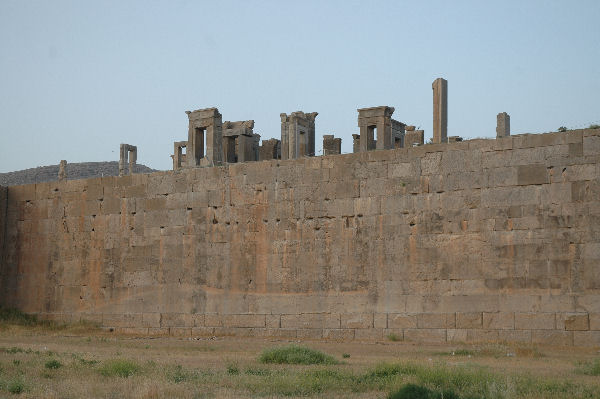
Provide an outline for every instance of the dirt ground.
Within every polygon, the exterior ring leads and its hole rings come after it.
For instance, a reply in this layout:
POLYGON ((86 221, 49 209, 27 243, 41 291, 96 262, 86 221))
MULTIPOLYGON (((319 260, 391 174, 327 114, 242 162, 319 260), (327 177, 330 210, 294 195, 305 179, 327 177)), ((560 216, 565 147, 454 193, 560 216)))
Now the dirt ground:
MULTIPOLYGON (((501 375, 527 375, 547 381, 564 381, 600 392, 600 378, 577 372, 580 365, 592 362, 600 357, 598 349, 578 348, 515 346, 497 344, 479 345, 424 345, 400 342, 351 342, 295 341, 276 339, 258 339, 227 337, 182 338, 162 337, 158 338, 122 336, 100 331, 72 333, 68 331, 41 331, 22 328, 10 328, 0 332, 0 397, 27 397, 62 398, 66 397, 139 398, 183 397, 188 398, 288 397, 303 396, 322 397, 385 398, 389 393, 389 384, 380 383, 359 392, 348 392, 338 385, 323 383, 300 393, 275 386, 263 391, 260 385, 277 384, 270 378, 257 379, 262 367, 281 372, 290 378, 301 378, 301 373, 319 366, 277 365, 263 365, 257 360, 264 349, 295 343, 322 351, 335 357, 341 364, 328 367, 348 373, 359 374, 385 363, 408 362, 426 366, 441 365, 445 367, 473 367, 501 375), (113 359, 128 359, 141 367, 129 378, 102 375, 101 365, 113 359), (48 360, 56 360, 61 364, 57 369, 49 368, 48 360)), ((567 397, 558 392, 538 396, 530 393, 525 397, 567 397)))

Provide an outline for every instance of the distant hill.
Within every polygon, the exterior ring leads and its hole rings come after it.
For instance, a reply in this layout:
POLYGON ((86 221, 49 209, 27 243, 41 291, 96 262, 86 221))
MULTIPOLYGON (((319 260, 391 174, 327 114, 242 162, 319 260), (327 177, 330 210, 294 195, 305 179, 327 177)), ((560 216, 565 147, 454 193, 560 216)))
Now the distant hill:
MULTIPOLYGON (((5 173, 0 173, 0 185, 7 186, 55 181, 58 180, 59 165, 46 166, 5 173)), ((107 176, 118 176, 118 161, 113 161, 109 162, 95 162, 73 163, 68 163, 66 170, 68 180, 84 179, 107 176)), ((134 173, 151 173, 157 171, 142 164, 135 164, 134 173)))

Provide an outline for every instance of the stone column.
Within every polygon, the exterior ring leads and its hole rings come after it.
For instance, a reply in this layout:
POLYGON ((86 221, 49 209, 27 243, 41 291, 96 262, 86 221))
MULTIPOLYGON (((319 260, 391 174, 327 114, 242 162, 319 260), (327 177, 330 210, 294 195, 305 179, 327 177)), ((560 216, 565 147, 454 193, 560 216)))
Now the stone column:
POLYGON ((67 161, 65 160, 61 160, 59 165, 58 180, 61 181, 65 181, 67 178, 67 173, 66 169, 67 165, 67 161))
POLYGON ((447 141, 447 87, 447 81, 442 78, 438 78, 432 83, 433 95, 433 143, 441 143, 447 141))
POLYGON ((503 137, 510 136, 510 117, 506 112, 502 112, 497 115, 497 126, 496 128, 497 138, 503 137))

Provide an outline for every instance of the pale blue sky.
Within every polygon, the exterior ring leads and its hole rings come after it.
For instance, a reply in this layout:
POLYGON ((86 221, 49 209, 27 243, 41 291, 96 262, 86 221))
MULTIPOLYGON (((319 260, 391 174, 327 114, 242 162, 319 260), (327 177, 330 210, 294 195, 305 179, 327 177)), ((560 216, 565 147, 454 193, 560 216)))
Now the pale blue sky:
POLYGON ((118 160, 119 143, 138 145, 138 162, 159 169, 171 169, 172 142, 187 139, 186 110, 217 106, 226 121, 255 119, 255 131, 265 138, 280 137, 280 112, 317 111, 317 153, 322 147, 322 134, 333 134, 343 139, 343 151, 351 153, 351 133, 357 133, 357 108, 382 105, 394 106, 394 119, 425 128, 426 139, 432 136, 432 81, 439 76, 449 80, 449 134, 467 137, 494 137, 497 112, 510 113, 512 133, 552 131, 560 126, 577 127, 600 122, 600 1, 300 1, 54 1, 0 0, 0 172, 59 163, 62 158, 70 162, 118 160))

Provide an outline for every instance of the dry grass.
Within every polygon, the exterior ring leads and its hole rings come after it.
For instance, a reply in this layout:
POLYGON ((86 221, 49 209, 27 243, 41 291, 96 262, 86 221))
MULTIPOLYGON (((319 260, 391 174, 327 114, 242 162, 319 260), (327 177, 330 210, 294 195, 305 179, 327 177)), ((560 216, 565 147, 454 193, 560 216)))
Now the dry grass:
POLYGON ((245 398, 263 397, 382 398, 395 393, 401 397, 408 392, 419 392, 435 397, 452 395, 456 398, 600 398, 600 383, 594 375, 599 356, 593 351, 587 350, 505 345, 461 346, 426 346, 397 342, 366 343, 306 342, 299 346, 294 342, 263 339, 204 339, 148 338, 119 336, 88 327, 77 333, 68 326, 59 329, 34 325, 5 326, 0 332, 0 397, 47 398, 245 398), (261 354, 272 353, 273 348, 292 348, 291 353, 307 355, 322 354, 327 359, 344 359, 342 363, 302 364, 261 363, 261 354))

